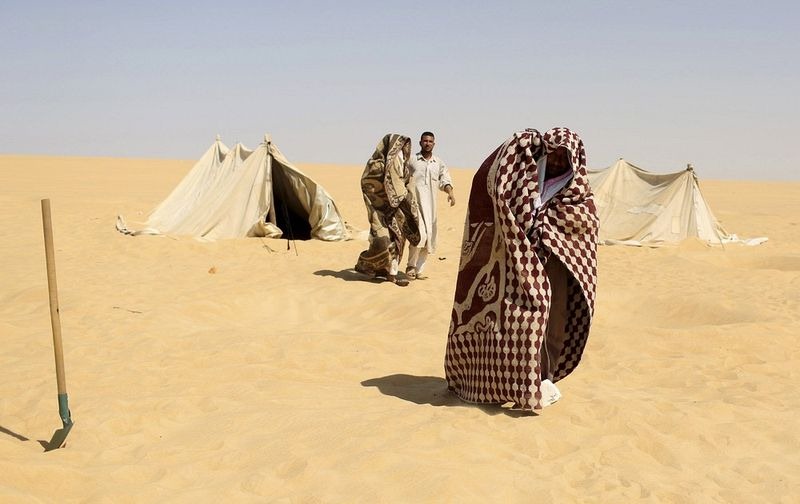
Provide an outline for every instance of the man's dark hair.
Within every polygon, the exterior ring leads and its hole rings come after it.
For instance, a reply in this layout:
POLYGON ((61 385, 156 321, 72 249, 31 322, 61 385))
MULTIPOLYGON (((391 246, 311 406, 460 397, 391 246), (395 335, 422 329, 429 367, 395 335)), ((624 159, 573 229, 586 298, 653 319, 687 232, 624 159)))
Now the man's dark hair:
POLYGON ((422 139, 422 137, 429 136, 435 138, 435 134, 429 131, 426 131, 421 134, 420 139, 422 139))

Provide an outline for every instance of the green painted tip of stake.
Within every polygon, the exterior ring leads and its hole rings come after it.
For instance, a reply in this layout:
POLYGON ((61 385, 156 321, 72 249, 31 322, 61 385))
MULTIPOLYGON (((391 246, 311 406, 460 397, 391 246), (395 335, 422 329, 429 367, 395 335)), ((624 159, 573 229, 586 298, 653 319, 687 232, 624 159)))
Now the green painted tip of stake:
POLYGON ((71 412, 69 411, 67 394, 58 394, 59 413, 64 427, 70 426, 74 423, 71 418, 71 412))

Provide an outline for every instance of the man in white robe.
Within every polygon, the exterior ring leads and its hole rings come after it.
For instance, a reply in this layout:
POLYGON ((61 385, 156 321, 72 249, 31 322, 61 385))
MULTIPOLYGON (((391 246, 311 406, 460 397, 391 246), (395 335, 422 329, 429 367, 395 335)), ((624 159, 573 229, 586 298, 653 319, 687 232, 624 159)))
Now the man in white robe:
POLYGON ((433 133, 427 131, 421 134, 420 145, 421 150, 409 160, 410 171, 414 181, 420 213, 420 243, 416 246, 410 246, 409 250, 406 274, 410 280, 420 277, 424 269, 427 257, 435 251, 437 240, 437 199, 438 191, 446 192, 450 206, 455 205, 452 180, 445 164, 439 157, 434 155, 435 138, 433 133))

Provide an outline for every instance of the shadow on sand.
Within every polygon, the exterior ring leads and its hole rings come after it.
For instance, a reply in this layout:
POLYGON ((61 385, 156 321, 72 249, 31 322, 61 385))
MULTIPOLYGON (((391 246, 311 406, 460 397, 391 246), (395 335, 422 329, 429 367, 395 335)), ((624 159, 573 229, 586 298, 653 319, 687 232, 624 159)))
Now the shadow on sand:
POLYGON ((360 384, 365 387, 376 387, 382 394, 399 398, 420 405, 425 404, 440 407, 459 407, 476 408, 490 415, 504 414, 513 417, 536 416, 533 412, 509 409, 500 405, 484 404, 473 404, 464 402, 448 390, 446 380, 440 377, 426 376, 418 376, 403 374, 395 374, 363 381, 360 384))
POLYGON ((383 283, 387 280, 367 276, 357 272, 351 268, 339 271, 327 270, 319 270, 314 272, 314 275, 326 277, 327 276, 337 278, 346 281, 355 281, 371 283, 383 283))
MULTIPOLYGON (((72 425, 61 429, 57 429, 54 434, 52 439, 50 441, 42 440, 36 440, 41 445, 45 452, 60 448, 65 445, 66 437, 72 425)), ((0 425, 0 434, 4 434, 23 442, 31 441, 29 438, 16 432, 10 430, 0 425)))
POLYGON ((6 434, 17 439, 17 440, 24 441, 29 441, 29 438, 26 437, 10 430, 5 428, 2 426, 0 426, 0 433, 5 434, 6 434))

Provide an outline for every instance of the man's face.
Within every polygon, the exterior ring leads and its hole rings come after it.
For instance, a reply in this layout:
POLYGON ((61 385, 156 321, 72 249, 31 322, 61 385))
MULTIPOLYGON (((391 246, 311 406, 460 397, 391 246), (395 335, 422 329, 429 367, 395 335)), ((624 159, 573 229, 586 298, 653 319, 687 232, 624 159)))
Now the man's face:
POLYGON ((421 149, 423 153, 428 153, 432 152, 435 144, 435 140, 433 136, 426 135, 421 137, 420 144, 421 149))

